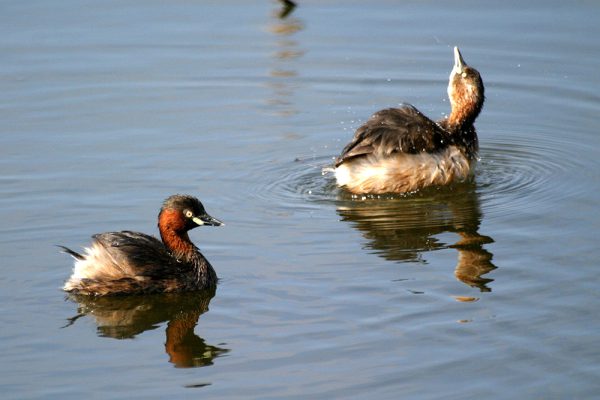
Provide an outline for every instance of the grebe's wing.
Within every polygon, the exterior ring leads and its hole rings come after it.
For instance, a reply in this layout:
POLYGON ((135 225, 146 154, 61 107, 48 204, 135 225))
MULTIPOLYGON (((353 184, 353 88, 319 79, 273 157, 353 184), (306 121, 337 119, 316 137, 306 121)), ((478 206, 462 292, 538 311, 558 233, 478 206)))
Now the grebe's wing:
POLYGON ((411 105, 407 104, 397 108, 391 108, 379 111, 372 115, 370 119, 357 129, 352 141, 345 148, 335 162, 336 167, 351 158, 373 154, 387 156, 393 153, 404 153, 415 154, 421 152, 432 152, 445 146, 445 131, 433 121, 428 118, 411 105))
POLYGON ((100 245, 105 251, 107 256, 111 258, 112 264, 118 266, 124 275, 133 277, 137 276, 158 277, 164 278, 174 273, 172 256, 168 252, 163 243, 155 237, 143 233, 128 231, 123 231, 119 232, 108 232, 92 236, 94 243, 100 245))

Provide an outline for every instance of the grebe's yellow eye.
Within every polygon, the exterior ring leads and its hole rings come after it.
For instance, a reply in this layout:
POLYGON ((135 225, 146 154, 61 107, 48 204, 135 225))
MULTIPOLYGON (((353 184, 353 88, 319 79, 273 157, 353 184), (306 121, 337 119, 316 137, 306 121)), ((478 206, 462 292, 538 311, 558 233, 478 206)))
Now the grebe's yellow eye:
POLYGON ((463 78, 466 78, 467 77, 467 73, 465 72, 464 72, 461 74, 463 78))
POLYGON ((184 214, 187 218, 191 218, 193 216, 193 212, 189 210, 186 210, 184 213, 184 214))

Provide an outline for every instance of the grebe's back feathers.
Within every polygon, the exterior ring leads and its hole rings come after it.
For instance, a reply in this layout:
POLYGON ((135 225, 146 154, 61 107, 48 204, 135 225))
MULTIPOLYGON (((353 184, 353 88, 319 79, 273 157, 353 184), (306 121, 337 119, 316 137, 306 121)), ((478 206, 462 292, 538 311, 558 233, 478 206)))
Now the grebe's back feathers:
POLYGON ((404 104, 397 108, 384 109, 373 114, 367 122, 357 129, 352 141, 345 148, 335 162, 336 167, 348 160, 356 157, 374 154, 381 156, 388 156, 394 153, 416 154, 422 152, 433 152, 442 148, 449 144, 446 132, 437 124, 428 118, 410 104, 404 104))
POLYGON ((173 267, 175 263, 172 256, 162 242, 153 236, 138 232, 128 231, 123 231, 119 232, 109 232, 93 235, 93 243, 102 247, 106 255, 110 257, 113 265, 118 266, 123 272, 125 276, 133 277, 137 276, 152 277, 164 279, 178 272, 178 269, 173 267))

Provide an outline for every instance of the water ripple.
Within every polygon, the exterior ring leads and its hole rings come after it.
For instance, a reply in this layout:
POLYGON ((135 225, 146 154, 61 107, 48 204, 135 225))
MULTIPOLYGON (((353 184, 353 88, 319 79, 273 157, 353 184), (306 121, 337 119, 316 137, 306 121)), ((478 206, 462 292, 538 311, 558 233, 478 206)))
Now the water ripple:
POLYGON ((275 204, 290 208, 309 207, 318 203, 336 201, 338 194, 334 181, 322 173, 323 168, 333 163, 332 158, 326 156, 316 157, 297 158, 283 164, 272 164, 263 172, 267 175, 278 177, 268 182, 262 181, 253 191, 253 195, 275 204))
POLYGON ((322 173, 323 168, 332 164, 332 156, 312 156, 271 164, 262 170, 265 175, 277 178, 259 182, 251 189, 252 195, 284 208, 317 208, 327 204, 340 208, 371 208, 370 218, 379 220, 381 229, 387 225, 395 225, 400 221, 403 226, 443 225, 448 218, 445 212, 437 212, 439 203, 452 204, 452 213, 458 213, 473 208, 471 204, 466 204, 459 199, 467 192, 474 192, 487 218, 494 218, 509 214, 515 210, 524 211, 533 209, 544 210, 561 198, 583 189, 569 179, 559 179, 561 174, 566 174, 577 166, 577 158, 572 143, 568 146, 563 141, 545 137, 541 134, 527 137, 511 135, 482 140, 479 163, 476 168, 474 183, 429 189, 406 195, 354 196, 336 187, 333 174, 322 173), (561 188, 556 185, 566 186, 561 188))
POLYGON ((525 211, 533 209, 545 209, 552 206, 559 199, 584 189, 572 180, 559 178, 565 174, 577 167, 577 158, 573 150, 573 144, 568 144, 560 140, 544 137, 540 134, 532 137, 505 137, 497 139, 487 140, 483 143, 480 153, 480 161, 476 171, 477 192, 488 216, 496 216, 505 214, 515 210, 525 211))

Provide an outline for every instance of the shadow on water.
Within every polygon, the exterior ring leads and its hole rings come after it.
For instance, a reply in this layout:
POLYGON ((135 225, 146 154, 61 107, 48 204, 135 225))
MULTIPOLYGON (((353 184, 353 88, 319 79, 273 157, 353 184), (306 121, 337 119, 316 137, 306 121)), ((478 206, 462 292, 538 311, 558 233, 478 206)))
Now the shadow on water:
POLYGON ((131 339, 146 331, 157 329, 161 323, 167 320, 165 350, 169 357, 169 361, 176 367, 181 368, 200 367, 212 365, 214 359, 228 352, 230 350, 208 344, 193 332, 200 316, 207 311, 210 301, 215 294, 213 290, 209 291, 178 294, 162 294, 142 296, 116 296, 96 297, 69 295, 68 299, 78 303, 77 315, 69 319, 67 327, 74 324, 76 320, 84 316, 88 316, 94 319, 97 326, 98 336, 119 339, 131 339))
POLYGON ((493 256, 483 245, 493 242, 492 238, 482 235, 478 232, 482 219, 476 184, 472 182, 428 190, 404 197, 365 198, 361 201, 353 200, 351 196, 341 191, 336 210, 342 221, 348 222, 356 229, 362 233, 367 242, 366 247, 387 260, 405 262, 419 262, 426 263, 425 255, 431 251, 450 248, 456 249, 458 254, 455 275, 458 280, 483 292, 491 291, 488 285, 494 280, 483 276, 496 268, 492 261, 493 256), (456 233, 459 238, 456 243, 450 244, 442 242, 437 236, 447 232, 456 233))

